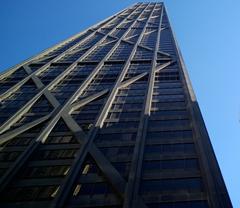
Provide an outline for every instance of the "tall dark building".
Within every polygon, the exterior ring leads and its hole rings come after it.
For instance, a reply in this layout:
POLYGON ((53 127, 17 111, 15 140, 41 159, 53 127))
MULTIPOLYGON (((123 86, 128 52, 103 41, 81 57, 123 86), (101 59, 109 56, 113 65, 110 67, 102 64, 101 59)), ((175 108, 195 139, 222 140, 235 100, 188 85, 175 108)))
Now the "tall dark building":
POLYGON ((232 208, 231 203, 218 165, 213 150, 177 44, 172 32, 163 3, 138 3, 99 23, 1 74, 0 87, 0 134, 0 207, 9 208, 15 207, 30 208, 55 207, 80 208, 84 207, 111 208, 232 208))

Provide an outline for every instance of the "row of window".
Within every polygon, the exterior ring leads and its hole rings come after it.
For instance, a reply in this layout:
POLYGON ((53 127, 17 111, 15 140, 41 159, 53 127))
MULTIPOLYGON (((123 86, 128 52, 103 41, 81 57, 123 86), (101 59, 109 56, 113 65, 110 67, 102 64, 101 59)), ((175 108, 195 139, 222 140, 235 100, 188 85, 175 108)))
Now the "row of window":
POLYGON ((58 55, 65 51, 74 45, 81 41, 92 33, 92 32, 93 31, 89 30, 85 32, 78 37, 58 47, 45 55, 44 57, 50 57, 48 56, 58 55))
POLYGON ((110 145, 115 143, 119 143, 124 144, 124 142, 128 142, 135 141, 136 133, 112 133, 106 134, 99 132, 99 133, 96 137, 94 141, 99 145, 110 144, 110 145))
POLYGON ((199 178, 185 178, 183 179, 173 179, 153 180, 143 180, 141 184, 140 193, 145 195, 145 194, 166 192, 169 191, 174 191, 174 192, 182 190, 188 193, 197 192, 201 192, 204 190, 202 180, 199 178))
POLYGON ((149 126, 149 130, 153 129, 164 130, 169 130, 177 128, 178 129, 190 129, 190 121, 187 119, 170 119, 168 120, 150 120, 148 126, 149 126))
POLYGON ((115 204, 120 204, 120 201, 116 198, 112 198, 116 195, 115 194, 111 186, 106 180, 103 176, 103 174, 100 169, 96 164, 94 160, 88 155, 82 167, 81 172, 79 175, 78 182, 76 182, 72 190, 72 193, 67 204, 71 206, 73 203, 73 206, 77 204, 77 206, 82 207, 86 206, 103 207, 108 207, 108 205, 115 204), (108 200, 111 199, 111 202, 108 200))
MULTIPOLYGON (((159 50, 169 54, 173 56, 177 55, 176 54, 173 42, 172 35, 170 28, 166 28, 162 30, 161 33, 159 44, 159 50)), ((164 21, 164 18, 163 19, 164 21)))
POLYGON ((115 39, 108 37, 102 44, 98 46, 92 51, 91 52, 88 56, 83 59, 83 61, 101 61, 108 53, 113 47, 115 45, 116 41, 115 39))
POLYGON ((38 76, 42 82, 43 84, 47 85, 52 81, 59 75, 64 71, 66 70, 69 65, 65 64, 65 65, 54 64, 56 65, 52 65, 45 70, 41 72, 38 76))
POLYGON ((64 166, 52 166, 34 167, 26 167, 23 172, 21 176, 21 178, 42 178, 57 177, 61 177, 66 176, 70 168, 70 166, 62 165, 64 166))
POLYGON ((58 63, 63 63, 61 62, 65 63, 67 62, 68 63, 72 63, 79 59, 81 57, 87 52, 89 48, 85 48, 87 49, 81 49, 74 51, 72 51, 63 56, 59 61, 58 59, 58 63))
POLYGON ((121 42, 113 52, 110 56, 108 60, 126 60, 128 59, 131 52, 133 48, 133 45, 123 42, 121 42))
POLYGON ((151 64, 150 63, 146 63, 142 62, 144 63, 131 63, 125 76, 123 81, 130 79, 136 76, 145 72, 149 72, 151 68, 151 64))
POLYGON ((178 144, 163 144, 157 145, 159 144, 150 145, 146 145, 144 151, 144 153, 145 157, 152 156, 160 156, 165 154, 166 155, 179 154, 177 153, 186 154, 195 154, 195 147, 193 143, 180 143, 178 144))
POLYGON ((146 173, 151 173, 152 171, 159 172, 165 170, 173 170, 177 169, 188 170, 197 170, 199 169, 199 165, 197 159, 180 159, 176 160, 166 160, 158 161, 160 160, 154 161, 144 161, 143 164, 143 172, 146 173))
POLYGON ((126 39, 131 42, 134 43, 136 43, 138 39, 138 38, 140 35, 142 31, 142 28, 131 28, 127 34, 125 38, 126 39))
POLYGON ((16 84, 27 76, 27 74, 23 67, 21 67, 14 72, 5 78, 1 79, 0 82, 0 94, 2 94, 3 93, 16 84))
POLYGON ((147 81, 145 80, 143 81, 139 80, 125 88, 119 90, 114 100, 110 110, 107 116, 107 120, 105 121, 103 126, 106 128, 111 129, 120 129, 137 128, 139 123, 142 108, 147 88, 146 87, 147 81), (128 110, 130 110, 130 106, 132 107, 131 111, 128 110), (128 120, 132 118, 132 121, 128 120))
POLYGON ((141 114, 140 110, 139 112, 116 112, 108 114, 107 119, 112 119, 117 120, 115 119, 119 120, 124 119, 122 120, 126 119, 128 120, 132 119, 136 119, 138 120, 141 114))
POLYGON ((162 81, 160 82, 167 81, 165 82, 171 81, 171 82, 173 81, 180 80, 179 72, 157 72, 155 77, 155 81, 162 81))
POLYGON ((157 130, 159 131, 148 131, 146 137, 146 142, 148 143, 160 141, 160 142, 165 140, 169 141, 176 140, 187 140, 192 139, 193 135, 191 130, 184 130, 166 131, 161 131, 157 130))
POLYGON ((206 208, 210 207, 208 206, 206 201, 184 201, 186 202, 181 202, 165 203, 154 203, 148 204, 146 205, 150 208, 206 208))
POLYGON ((121 38, 125 32, 126 32, 127 28, 117 28, 110 34, 116 37, 121 38))
POLYGON ((153 56, 153 51, 145 49, 145 48, 138 47, 134 55, 133 59, 136 60, 152 60, 153 56))
POLYGON ((95 64, 91 64, 87 65, 88 64, 82 64, 84 65, 79 65, 76 67, 66 76, 52 89, 52 92, 56 98, 57 98, 60 103, 64 103, 67 99, 69 99, 72 94, 79 88, 82 83, 90 74, 95 68, 96 66, 95 64))
POLYGON ((66 149, 63 142, 58 144, 58 149, 51 149, 52 144, 53 143, 49 141, 53 139, 55 140, 54 136, 63 134, 64 131, 66 131, 67 135, 71 135, 65 123, 61 119, 53 129, 47 139, 45 143, 41 143, 38 148, 38 149, 34 151, 27 161, 22 169, 21 168, 13 180, 14 182, 9 184, 6 189, 6 193, 11 194, 11 197, 6 196, 3 194, 0 198, 0 202, 9 202, 40 201, 44 200, 46 201, 54 199, 59 189, 59 185, 61 184, 61 180, 68 174, 71 162, 69 165, 60 164, 55 166, 48 164, 53 159, 56 163, 56 160, 71 159, 75 158, 76 153, 79 148, 75 149, 66 149), (23 181, 28 181, 34 179, 40 181, 47 177, 47 178, 52 177, 58 178, 59 184, 53 186, 51 181, 43 185, 35 184, 29 185, 23 181))
POLYGON ((16 91, 14 92, 8 97, 2 101, 1 100, 0 109, 0 124, 4 123, 4 122, 14 114, 18 110, 32 98, 34 97, 34 96, 38 91, 37 87, 35 85, 32 80, 30 80, 23 85, 16 91))
POLYGON ((85 105, 81 108, 72 112, 72 114, 71 114, 74 119, 80 126, 83 130, 84 132, 88 132, 93 126, 96 119, 100 112, 100 110, 106 101, 106 96, 102 97, 101 97, 85 105), (91 106, 94 106, 94 109, 91 108, 91 106))
POLYGON ((23 187, 25 188, 19 187, 12 187, 7 189, 7 191, 3 192, 3 193, 0 197, 0 201, 3 202, 18 202, 31 201, 35 201, 52 200, 56 195, 59 189, 59 186, 35 186, 33 187, 23 187))
MULTIPOLYGON (((93 46, 103 38, 104 36, 103 34, 96 32, 95 34, 90 36, 76 47, 75 47, 73 51, 72 49, 72 52, 75 51, 86 48, 89 48, 93 46)), ((61 62, 61 58, 59 61, 61 62)))
POLYGON ((119 64, 118 63, 114 64, 106 64, 103 66, 101 68, 98 72, 94 77, 90 84, 89 84, 83 92, 81 96, 81 98, 86 97, 90 95, 94 94, 105 89, 110 89, 113 85, 117 79, 119 74, 120 74, 122 69, 123 69, 123 64, 119 64))
POLYGON ((11 128, 12 129, 23 125, 38 119, 42 117, 47 115, 52 112, 53 108, 53 107, 45 97, 46 96, 41 96, 31 108, 28 112, 23 115, 11 128))
POLYGON ((15 161, 17 161, 16 160, 26 148, 29 144, 35 140, 44 126, 44 124, 41 124, 37 126, 24 132, 15 137, 8 141, 2 144, 1 147, 2 149, 0 153, 0 160, 1 166, 2 164, 4 168, 0 170, 0 175, 2 175, 11 167, 11 163, 15 161), (16 148, 14 147, 19 148, 18 151, 14 151, 10 148, 16 148))
POLYGON ((155 47, 156 42, 157 38, 157 30, 153 30, 148 28, 146 28, 145 33, 142 38, 140 42, 141 45, 154 49, 155 47))
POLYGON ((152 120, 156 120, 160 118, 168 120, 166 119, 175 119, 173 118, 180 119, 187 119, 188 117, 188 112, 185 110, 168 110, 162 111, 164 110, 160 111, 162 110, 158 111, 153 111, 152 110, 150 119, 152 120))

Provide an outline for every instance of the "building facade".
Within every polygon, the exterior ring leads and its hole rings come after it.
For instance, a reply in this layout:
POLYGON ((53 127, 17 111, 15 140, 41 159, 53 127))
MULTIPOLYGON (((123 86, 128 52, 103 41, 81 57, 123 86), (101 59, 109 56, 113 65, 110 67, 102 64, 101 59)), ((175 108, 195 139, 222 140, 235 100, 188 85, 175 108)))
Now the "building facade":
POLYGON ((1 74, 0 87, 0 193, 0 207, 56 207, 65 207, 130 208, 134 207, 151 208, 231 208, 232 206, 195 97, 178 47, 171 28, 164 5, 160 3, 137 3, 107 19, 1 74))

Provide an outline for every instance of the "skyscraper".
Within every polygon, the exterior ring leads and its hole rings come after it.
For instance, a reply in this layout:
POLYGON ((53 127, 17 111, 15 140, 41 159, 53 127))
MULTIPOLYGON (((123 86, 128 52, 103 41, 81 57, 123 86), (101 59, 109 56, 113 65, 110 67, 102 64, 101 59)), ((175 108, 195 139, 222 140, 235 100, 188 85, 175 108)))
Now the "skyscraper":
POLYGON ((0 115, 0 207, 62 207, 147 208, 228 208, 232 206, 204 124, 203 120, 186 71, 181 54, 174 38, 163 3, 139 3, 132 6, 28 60, 1 74, 0 87, 1 98, 0 115))

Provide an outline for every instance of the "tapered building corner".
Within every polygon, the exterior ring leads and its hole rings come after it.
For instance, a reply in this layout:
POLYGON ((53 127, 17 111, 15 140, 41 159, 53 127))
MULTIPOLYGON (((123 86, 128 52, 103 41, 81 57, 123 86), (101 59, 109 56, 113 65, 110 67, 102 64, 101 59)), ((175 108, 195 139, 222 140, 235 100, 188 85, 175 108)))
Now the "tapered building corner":
POLYGON ((103 21, 10 69, 0 75, 0 207, 22 207, 27 208, 58 207, 135 208, 227 208, 232 207, 212 146, 179 49, 172 31, 163 3, 137 3, 103 21))

